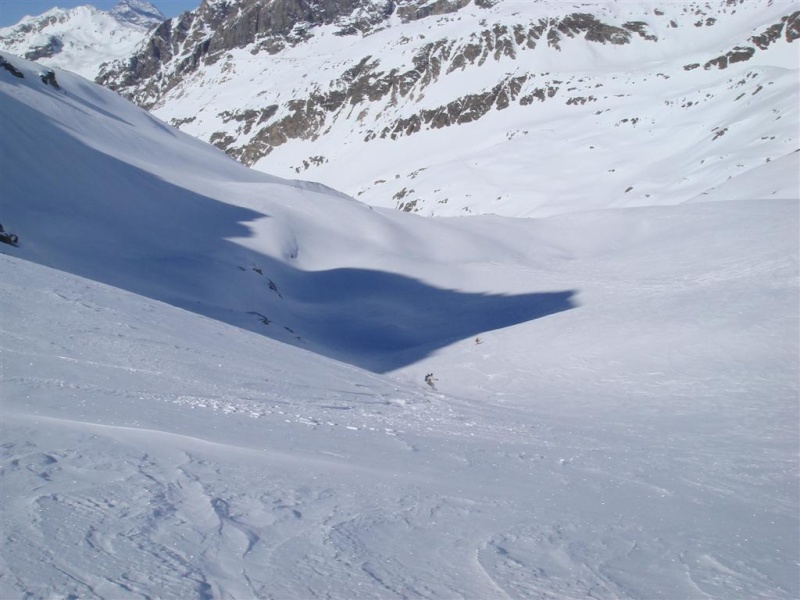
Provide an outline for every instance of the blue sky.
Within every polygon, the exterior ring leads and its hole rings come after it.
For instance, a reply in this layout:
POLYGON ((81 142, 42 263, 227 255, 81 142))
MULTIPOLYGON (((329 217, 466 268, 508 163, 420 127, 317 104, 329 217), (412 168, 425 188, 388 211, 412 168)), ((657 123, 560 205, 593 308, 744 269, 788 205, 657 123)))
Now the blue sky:
MULTIPOLYGON (((0 0, 0 27, 15 25, 24 15, 38 15, 55 6, 62 8, 71 8, 82 5, 90 4, 102 10, 110 10, 119 0, 0 0)), ((148 0, 160 9, 167 17, 175 16, 187 10, 191 10, 199 6, 201 0, 148 0)))

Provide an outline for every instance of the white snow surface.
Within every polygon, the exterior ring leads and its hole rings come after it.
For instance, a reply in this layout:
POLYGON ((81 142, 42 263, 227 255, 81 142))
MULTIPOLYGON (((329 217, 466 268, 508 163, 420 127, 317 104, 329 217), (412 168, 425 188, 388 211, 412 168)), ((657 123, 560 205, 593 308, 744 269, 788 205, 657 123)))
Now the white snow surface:
MULTIPOLYGON (((253 172, 76 75, 55 69, 59 90, 41 81, 42 67, 2 53, 25 77, 0 68, 2 224, 20 236, 20 247, 0 247, 1 598, 795 598, 799 596, 798 403, 798 200, 763 197, 764 180, 753 175, 686 204, 578 211, 546 218, 515 219, 490 216, 430 219, 366 206, 330 189, 253 172)), ((771 179, 791 181, 798 167, 797 152, 762 167, 771 179)))

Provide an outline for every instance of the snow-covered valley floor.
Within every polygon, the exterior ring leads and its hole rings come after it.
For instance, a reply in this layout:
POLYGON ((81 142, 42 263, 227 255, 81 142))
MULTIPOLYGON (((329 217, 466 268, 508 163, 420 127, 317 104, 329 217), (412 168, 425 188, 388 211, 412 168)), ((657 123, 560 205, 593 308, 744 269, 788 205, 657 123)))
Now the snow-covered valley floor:
MULTIPOLYGON (((36 65, 4 55, 24 77, 1 69, 3 225, 21 235, 21 247, 0 246, 0 526, 0 597, 5 598, 277 598, 796 598, 800 593, 798 498, 798 199, 726 201, 720 188, 715 202, 577 212, 546 219, 430 219, 367 207, 325 189, 251 172, 107 92, 58 70, 59 90, 41 83, 36 65), (373 281, 388 282, 391 293, 368 293, 373 281)), ((773 178, 791 182, 797 177, 797 153, 764 167, 773 178)))
POLYGON ((779 382, 762 382, 769 394, 726 392, 715 398, 701 394, 677 404, 653 391, 638 407, 602 386, 584 391, 581 410, 559 410, 551 396, 516 403, 452 398, 389 380, 166 305, 79 278, 3 256, 2 500, 3 504, 3 597, 201 598, 424 597, 447 598, 717 598, 794 597, 797 593, 797 408, 779 382))

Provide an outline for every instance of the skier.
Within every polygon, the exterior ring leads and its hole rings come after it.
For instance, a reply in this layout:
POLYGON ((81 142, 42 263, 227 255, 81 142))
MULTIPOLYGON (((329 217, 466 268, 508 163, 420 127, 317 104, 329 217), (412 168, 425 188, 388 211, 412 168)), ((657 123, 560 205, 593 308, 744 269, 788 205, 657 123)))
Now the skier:
POLYGON ((18 236, 15 234, 6 232, 1 223, 0 225, 0 242, 6 243, 12 245, 17 245, 18 240, 18 236))

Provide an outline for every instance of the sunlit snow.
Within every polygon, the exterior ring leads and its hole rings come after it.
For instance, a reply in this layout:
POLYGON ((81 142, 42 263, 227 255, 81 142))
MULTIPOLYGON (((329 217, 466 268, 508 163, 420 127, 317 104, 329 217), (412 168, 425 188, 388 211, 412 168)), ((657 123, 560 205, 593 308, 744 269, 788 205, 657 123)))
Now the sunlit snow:
MULTIPOLYGON (((20 236, 20 247, 0 246, 0 392, 2 406, 0 598, 797 598, 798 586, 798 199, 764 197, 764 177, 741 178, 687 204, 582 210, 545 218, 515 219, 490 216, 434 220, 364 205, 337 192, 252 171, 76 75, 55 69, 60 90, 41 82, 41 66, 1 53, 25 78, 0 68, 2 225, 20 236)), ((764 166, 764 176, 790 190, 799 166, 796 153, 764 166)))

